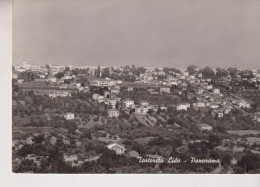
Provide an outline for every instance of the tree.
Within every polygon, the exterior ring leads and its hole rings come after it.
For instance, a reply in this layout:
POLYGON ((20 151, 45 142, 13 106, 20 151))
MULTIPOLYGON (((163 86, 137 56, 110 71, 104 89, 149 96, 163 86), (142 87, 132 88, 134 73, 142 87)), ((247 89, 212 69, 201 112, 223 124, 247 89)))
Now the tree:
POLYGON ((219 135, 214 134, 210 134, 209 137, 209 142, 210 148, 213 148, 219 145, 220 144, 220 140, 218 136, 219 135))
POLYGON ((41 144, 44 140, 44 135, 42 134, 39 135, 33 138, 33 141, 37 144, 41 144))
POLYGON ((104 68, 102 73, 102 77, 110 77, 110 68, 106 67, 107 68, 104 68))
POLYGON ((163 70, 164 72, 169 73, 171 71, 177 73, 181 73, 181 71, 175 68, 164 67, 163 70))
POLYGON ((226 77, 228 74, 228 73, 225 69, 217 68, 216 69, 217 73, 216 71, 216 78, 226 77))
POLYGON ((193 75, 195 73, 195 69, 198 67, 194 65, 189 65, 187 68, 188 71, 190 75, 193 75))
POLYGON ((36 162, 35 164, 33 160, 25 159, 21 161, 17 168, 15 168, 14 172, 19 173, 32 173, 36 172, 38 168, 37 169, 37 165, 36 162))
POLYGON ((64 72, 60 72, 56 74, 55 77, 59 79, 60 79, 64 76, 64 72))
POLYGON ((49 71, 50 67, 47 63, 45 66, 49 71))
POLYGON ((228 68, 227 70, 229 74, 232 78, 235 77, 236 73, 237 73, 237 69, 235 68, 230 68, 232 67, 228 68))
POLYGON ((225 154, 222 158, 221 161, 221 165, 224 166, 229 166, 231 163, 231 159, 229 154, 225 154))
POLYGON ((207 78, 214 79, 215 75, 214 71, 209 67, 207 65, 205 68, 201 70, 201 72, 204 78, 207 78))
POLYGON ((259 169, 260 165, 260 162, 259 157, 251 153, 244 155, 239 161, 238 159, 237 165, 241 168, 243 168, 245 172, 247 172, 257 169, 259 169))

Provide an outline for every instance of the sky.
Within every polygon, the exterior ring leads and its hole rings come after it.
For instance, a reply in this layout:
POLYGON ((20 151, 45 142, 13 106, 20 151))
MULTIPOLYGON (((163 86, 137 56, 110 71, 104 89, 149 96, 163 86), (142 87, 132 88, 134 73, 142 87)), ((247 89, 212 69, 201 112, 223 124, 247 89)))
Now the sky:
POLYGON ((260 69, 260 0, 13 0, 13 64, 19 64, 23 62, 40 65, 51 64, 82 66, 90 66, 94 65, 111 66, 132 65, 150 67, 186 67, 192 64, 202 67, 206 66, 223 68, 232 67, 251 69, 260 69))

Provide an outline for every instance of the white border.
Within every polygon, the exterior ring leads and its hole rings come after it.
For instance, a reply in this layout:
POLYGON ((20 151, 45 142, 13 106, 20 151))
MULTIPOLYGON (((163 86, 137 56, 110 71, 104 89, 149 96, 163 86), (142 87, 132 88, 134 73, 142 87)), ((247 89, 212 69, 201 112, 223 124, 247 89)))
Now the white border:
POLYGON ((0 65, 1 63, 0 74, 1 85, 0 98, 1 107, 0 110, 1 124, 0 137, 1 153, 0 162, 1 160, 0 169, 0 186, 7 187, 12 187, 49 186, 63 186, 61 187, 70 186, 121 186, 119 187, 146 186, 153 187, 172 186, 213 187, 226 186, 230 187, 234 186, 236 187, 245 186, 256 187, 260 186, 260 175, 217 175, 209 174, 205 175, 171 174, 157 174, 141 175, 143 174, 133 175, 129 174, 125 175, 96 175, 92 174, 78 175, 66 175, 54 174, 56 175, 47 174, 43 175, 39 174, 13 174, 11 171, 11 60, 11 53, 11 7, 12 7, 11 0, 0 0, 0 65))

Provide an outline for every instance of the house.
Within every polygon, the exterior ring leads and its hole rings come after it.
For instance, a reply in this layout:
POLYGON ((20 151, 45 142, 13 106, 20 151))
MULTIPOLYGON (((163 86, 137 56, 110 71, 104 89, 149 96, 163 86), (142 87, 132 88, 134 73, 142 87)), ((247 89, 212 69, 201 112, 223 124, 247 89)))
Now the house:
POLYGON ((91 81, 90 84, 92 86, 110 87, 116 85, 116 81, 112 80, 94 80, 96 81, 91 81))
POLYGON ((170 87, 171 86, 174 85, 178 85, 178 81, 177 80, 173 80, 169 82, 170 87))
POLYGON ((203 94, 204 90, 205 89, 199 88, 198 90, 198 94, 203 94))
POLYGON ((126 91, 131 92, 129 91, 133 91, 133 87, 127 87, 126 91))
POLYGON ((214 88, 213 91, 214 94, 220 94, 220 89, 216 88, 214 88))
POLYGON ((113 109, 114 107, 115 109, 117 102, 118 101, 114 98, 108 98, 107 100, 106 98, 106 103, 107 105, 111 105, 113 109))
POLYGON ((190 103, 179 103, 179 105, 178 103, 176 107, 177 111, 182 110, 188 110, 186 109, 190 108, 190 103))
POLYGON ((254 117, 254 119, 258 122, 260 122, 260 113, 256 113, 254 117))
POLYGON ((48 77, 48 81, 53 83, 56 82, 57 82, 57 78, 55 77, 48 77))
POLYGON ((78 159, 77 155, 64 155, 64 161, 70 163, 77 161, 78 159))
POLYGON ((184 71, 183 74, 183 75, 187 77, 188 75, 189 77, 189 72, 188 71, 184 71))
POLYGON ((76 88, 80 88, 81 87, 81 83, 76 83, 76 88))
POLYGON ((215 109, 219 107, 219 105, 217 104, 212 103, 211 105, 210 103, 210 108, 215 109))
POLYGON ((149 110, 149 108, 145 106, 137 106, 135 109, 135 113, 138 114, 142 115, 146 115, 149 110))
POLYGON ((205 80, 208 82, 211 82, 211 79, 209 78, 205 80))
POLYGON ((165 106, 160 106, 160 110, 165 111, 167 110, 167 107, 165 106))
POLYGON ((134 101, 128 98, 123 101, 123 106, 126 108, 132 108, 134 105, 134 101))
POLYGON ((244 108, 251 108, 251 107, 250 103, 244 100, 238 100, 236 104, 241 108, 243 107, 244 108))
POLYGON ((74 114, 72 113, 66 113, 64 116, 65 119, 68 120, 73 120, 74 118, 74 114))
POLYGON ((228 104, 224 106, 224 113, 226 114, 230 113, 233 108, 234 107, 228 104))
POLYGON ((49 93, 48 95, 50 98, 63 97, 71 97, 71 93, 70 92, 62 91, 54 91, 53 93, 49 93))
POLYGON ((170 93, 170 87, 160 87, 160 93, 170 93))
POLYGON ((109 105, 116 105, 117 101, 116 98, 107 98, 106 101, 109 105))
POLYGON ((116 152, 116 154, 121 155, 125 153, 126 149, 124 146, 117 143, 111 143, 113 144, 109 144, 107 147, 107 148, 116 152))
POLYGON ((97 97, 97 101, 100 103, 104 102, 105 100, 104 96, 100 95, 97 97))
POLYGON ((198 101, 196 104, 197 107, 206 107, 206 106, 205 102, 202 101, 198 101))
POLYGON ((24 82, 24 79, 19 79, 16 81, 20 84, 24 82))
POLYGON ((204 123, 200 124, 198 124, 198 126, 201 131, 206 131, 204 130, 208 131, 211 131, 212 130, 212 126, 204 123))
POLYGON ((120 93, 120 89, 116 88, 117 87, 112 87, 110 91, 112 95, 114 93, 115 94, 119 94, 120 93))
POLYGON ((217 116, 219 118, 223 118, 224 116, 224 109, 213 109, 212 112, 212 116, 215 117, 217 116))
POLYGON ((158 71, 157 74, 159 76, 165 76, 167 74, 163 71, 158 71))
POLYGON ((115 117, 117 118, 119 115, 119 110, 115 109, 108 109, 107 111, 108 115, 110 118, 115 117))
POLYGON ((149 104, 149 102, 144 100, 141 100, 140 103, 141 106, 148 106, 149 104))
POLYGON ((207 90, 211 90, 213 87, 214 86, 207 83, 203 83, 202 82, 201 87, 207 90))

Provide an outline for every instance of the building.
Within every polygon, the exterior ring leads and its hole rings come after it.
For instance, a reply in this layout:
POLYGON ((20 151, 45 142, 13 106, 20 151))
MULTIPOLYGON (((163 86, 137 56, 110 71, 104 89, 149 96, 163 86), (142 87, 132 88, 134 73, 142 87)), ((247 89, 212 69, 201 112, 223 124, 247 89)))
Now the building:
POLYGON ((186 109, 190 108, 190 103, 179 103, 179 105, 178 103, 176 107, 177 111, 182 110, 188 110, 186 109))
POLYGON ((213 109, 212 112, 212 116, 214 117, 223 118, 224 116, 224 109, 213 109))
POLYGON ((219 96, 220 92, 220 89, 216 88, 214 88, 213 91, 214 94, 218 94, 219 96))
POLYGON ((160 93, 170 93, 170 87, 160 87, 160 93))
POLYGON ((105 100, 104 96, 100 95, 98 95, 97 100, 100 104, 101 103, 105 101, 105 100))
POLYGON ((114 98, 110 98, 106 99, 106 102, 107 104, 112 106, 112 108, 115 108, 117 103, 117 100, 114 98))
POLYGON ((115 117, 117 118, 119 115, 119 110, 115 109, 108 109, 107 111, 108 115, 110 118, 115 117))
POLYGON ((144 100, 141 100, 140 103, 141 106, 148 106, 149 104, 149 102, 144 100))
POLYGON ((116 154, 121 155, 125 153, 126 149, 124 146, 117 143, 111 143, 113 144, 109 144, 107 147, 107 148, 116 152, 116 154))
POLYGON ((135 109, 135 114, 144 115, 146 115, 149 110, 149 108, 145 106, 137 106, 135 109))
POLYGON ((134 105, 134 101, 128 98, 123 101, 123 106, 126 108, 132 108, 134 105))
POLYGON ((260 113, 256 113, 254 117, 254 119, 258 122, 260 122, 260 113))
POLYGON ((31 69, 31 65, 26 62, 22 62, 24 63, 21 65, 22 68, 26 70, 30 70, 31 69))
POLYGON ((201 101, 197 101, 199 102, 195 103, 195 106, 200 107, 206 107, 206 106, 205 102, 201 101))
POLYGON ((227 103, 224 107, 224 113, 227 114, 231 112, 233 108, 233 106, 228 104, 227 103))
POLYGON ((165 76, 167 74, 163 71, 158 71, 157 74, 159 76, 165 76))
POLYGON ((210 108, 215 109, 219 107, 219 105, 217 104, 212 103, 211 105, 210 103, 210 108))
POLYGON ((243 107, 244 108, 251 108, 251 107, 250 103, 244 100, 238 100, 236 104, 241 108, 243 107))
POLYGON ((74 118, 74 114, 72 113, 66 113, 64 116, 65 119, 68 120, 73 120, 74 118))
POLYGON ((24 79, 19 79, 16 81, 20 84, 24 82, 24 79))
POLYGON ((113 94, 119 94, 120 92, 120 88, 114 87, 112 87, 110 91, 112 95, 113 94))
POLYGON ((63 91, 55 91, 54 89, 54 92, 47 95, 52 98, 61 97, 71 97, 71 92, 63 91))
POLYGON ((211 131, 212 130, 212 126, 208 125, 209 124, 201 123, 203 124, 198 124, 199 129, 202 131, 211 131))
POLYGON ((94 86, 99 86, 110 87, 116 85, 116 81, 112 80, 96 80, 89 83, 91 84, 89 85, 94 86))
POLYGON ((130 92, 133 91, 133 87, 127 87, 126 91, 130 92))

